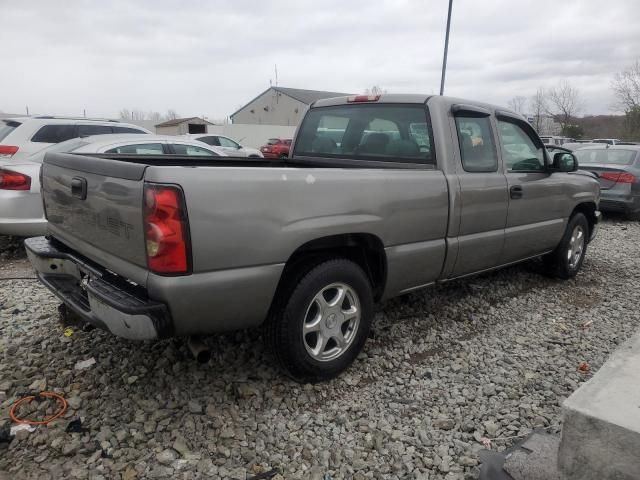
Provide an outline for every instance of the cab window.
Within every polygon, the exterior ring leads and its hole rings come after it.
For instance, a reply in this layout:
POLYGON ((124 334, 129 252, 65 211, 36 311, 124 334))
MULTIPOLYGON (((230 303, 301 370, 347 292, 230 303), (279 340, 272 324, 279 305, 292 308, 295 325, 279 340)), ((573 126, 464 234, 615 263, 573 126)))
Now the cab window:
POLYGON ((455 117, 456 128, 457 132, 462 164, 465 171, 473 173, 488 172, 496 172, 498 168, 498 159, 489 117, 468 117, 461 115, 455 117))
POLYGON ((425 105, 371 104, 358 104, 313 108, 309 110, 302 124, 294 156, 301 156, 408 163, 435 164, 435 157, 432 150, 431 131, 425 105))
POLYGON ((513 171, 541 171, 545 170, 544 150, 543 146, 537 142, 517 123, 505 120, 498 120, 498 125, 503 155, 505 163, 507 169, 513 171))

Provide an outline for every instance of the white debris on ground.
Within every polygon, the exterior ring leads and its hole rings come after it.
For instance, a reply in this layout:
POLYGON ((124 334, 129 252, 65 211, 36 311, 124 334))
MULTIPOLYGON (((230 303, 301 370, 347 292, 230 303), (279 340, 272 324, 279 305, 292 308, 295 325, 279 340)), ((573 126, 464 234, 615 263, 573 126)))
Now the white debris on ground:
POLYGON ((0 442, 0 471, 12 479, 94 478, 99 479, 171 478, 176 479, 221 478, 244 479, 276 467, 282 474, 277 479, 474 479, 478 476, 477 453, 485 445, 501 450, 539 426, 554 434, 560 431, 561 402, 601 366, 609 354, 640 325, 640 223, 608 221, 589 249, 582 273, 574 280, 564 282, 540 276, 534 263, 425 290, 381 305, 371 338, 354 366, 338 379, 324 384, 299 385, 284 377, 264 351, 258 330, 208 338, 214 353, 211 361, 203 366, 190 359, 182 342, 139 343, 122 340, 99 330, 75 328, 72 337, 65 337, 57 315, 57 300, 34 280, 4 280, 0 285, 0 428, 17 396, 39 385, 64 394, 70 406, 66 414, 49 426, 21 432, 10 444, 0 442), (69 421, 82 418, 80 433, 65 433, 69 421), (76 366, 92 357, 96 363, 79 371, 76 366))

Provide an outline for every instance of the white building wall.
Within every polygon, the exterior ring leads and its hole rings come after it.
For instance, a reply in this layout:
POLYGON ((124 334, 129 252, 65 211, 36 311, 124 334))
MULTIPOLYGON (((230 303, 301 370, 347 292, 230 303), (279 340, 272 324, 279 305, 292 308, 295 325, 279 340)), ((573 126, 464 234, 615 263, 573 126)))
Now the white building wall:
POLYGON ((155 128, 157 135, 179 135, 188 134, 189 132, 188 128, 189 124, 206 125, 210 126, 208 122, 199 118, 195 118, 195 119, 183 122, 177 125, 162 126, 158 126, 155 128))
POLYGON ((261 124, 291 126, 297 126, 302 119, 308 106, 304 103, 294 99, 285 94, 270 89, 264 93, 232 116, 233 123, 246 124, 261 124))

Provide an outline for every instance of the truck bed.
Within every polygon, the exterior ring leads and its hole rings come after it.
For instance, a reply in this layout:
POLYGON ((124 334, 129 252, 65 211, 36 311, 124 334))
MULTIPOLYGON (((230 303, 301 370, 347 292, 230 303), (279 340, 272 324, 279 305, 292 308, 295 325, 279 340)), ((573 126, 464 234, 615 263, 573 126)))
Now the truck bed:
POLYGON ((392 294, 436 280, 444 262, 448 212, 448 184, 442 172, 431 168, 407 170, 400 163, 393 168, 352 167, 330 159, 321 162, 292 160, 280 161, 240 158, 194 160, 187 157, 101 155, 49 154, 43 163, 43 193, 51 234, 70 248, 101 263, 104 267, 140 285, 147 285, 151 275, 146 268, 143 223, 143 191, 145 183, 179 185, 184 193, 189 225, 193 274, 238 270, 263 265, 283 265, 298 248, 316 239, 348 234, 367 234, 381 242, 386 250, 391 274, 387 282, 387 293, 392 294), (71 184, 76 178, 87 182, 87 199, 76 198, 71 192, 71 184), (405 262, 413 268, 394 268, 405 262))

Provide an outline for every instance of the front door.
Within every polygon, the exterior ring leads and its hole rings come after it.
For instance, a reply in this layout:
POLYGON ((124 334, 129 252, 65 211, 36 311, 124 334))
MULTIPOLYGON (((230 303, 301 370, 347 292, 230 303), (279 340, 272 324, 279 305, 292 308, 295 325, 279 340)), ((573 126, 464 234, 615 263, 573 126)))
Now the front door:
POLYGON ((246 156, 246 151, 244 151, 240 145, 233 141, 223 136, 219 136, 218 138, 221 148, 224 149, 227 154, 231 156, 246 156))
POLYGON ((551 250, 558 244, 564 231, 566 219, 563 218, 565 195, 563 179, 558 175, 552 175, 546 168, 544 147, 530 125, 520 119, 506 116, 499 116, 497 121, 506 179, 509 193, 507 219, 504 248, 500 260, 501 264, 513 262, 551 250))
POLYGON ((497 152, 495 137, 489 112, 485 115, 481 112, 466 113, 462 111, 455 115, 455 128, 458 139, 461 163, 458 175, 461 207, 457 257, 450 276, 455 277, 484 270, 498 265, 503 246, 508 201, 507 196, 507 184, 497 152))

